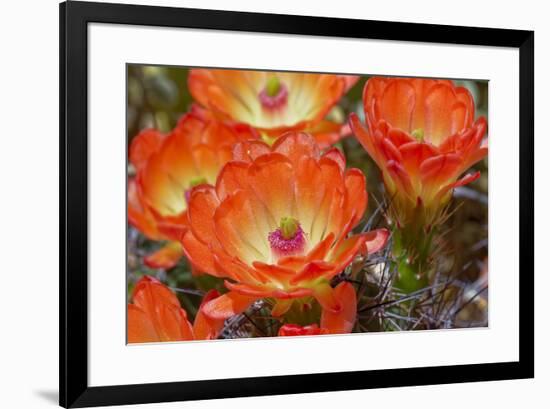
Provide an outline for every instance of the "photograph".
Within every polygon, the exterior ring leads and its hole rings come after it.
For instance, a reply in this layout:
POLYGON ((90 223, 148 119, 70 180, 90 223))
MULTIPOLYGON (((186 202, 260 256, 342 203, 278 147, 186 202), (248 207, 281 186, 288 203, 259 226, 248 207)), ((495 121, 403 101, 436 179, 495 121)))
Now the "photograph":
POLYGON ((148 64, 126 64, 127 159, 127 199, 127 252, 127 343, 134 344, 269 337, 316 336, 430 330, 460 330, 489 327, 488 214, 488 110, 489 100, 487 79, 427 78, 374 74, 271 71, 230 68, 189 67, 148 64))

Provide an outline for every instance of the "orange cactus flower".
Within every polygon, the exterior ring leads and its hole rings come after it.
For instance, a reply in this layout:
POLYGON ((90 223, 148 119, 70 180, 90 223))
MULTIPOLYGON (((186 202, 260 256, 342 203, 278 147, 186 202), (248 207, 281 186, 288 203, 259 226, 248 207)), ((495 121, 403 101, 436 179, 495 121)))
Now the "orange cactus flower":
POLYGON ((473 98, 467 89, 455 86, 452 81, 446 80, 374 77, 368 80, 363 93, 366 129, 361 123, 356 114, 351 114, 350 125, 357 138, 382 171, 384 183, 396 211, 396 221, 401 225, 407 225, 420 211, 424 214, 426 223, 430 224, 437 218, 438 212, 450 199, 453 189, 471 182, 479 177, 479 172, 471 173, 459 179, 462 174, 488 154, 487 141, 483 139, 488 125, 484 116, 474 120, 475 111, 473 98))
POLYGON ((328 113, 348 90, 355 84, 359 77, 341 75, 236 70, 193 69, 190 73, 188 83, 191 94, 202 106, 209 109, 221 118, 248 124, 259 130, 267 140, 273 140, 288 131, 303 131, 313 134, 320 145, 326 147, 338 140, 347 127, 326 119, 328 113))
POLYGON ((204 312, 213 318, 223 319, 243 311, 256 300, 269 297, 277 302, 271 312, 273 316, 281 316, 290 309, 295 299, 310 297, 318 301, 333 326, 342 325, 349 313, 349 309, 339 295, 341 290, 333 289, 329 283, 332 278, 344 270, 359 252, 373 253, 385 245, 388 235, 386 229, 348 236, 353 227, 361 220, 367 204, 367 197, 365 177, 359 169, 345 169, 345 157, 335 147, 322 155, 313 137, 304 133, 289 133, 278 139, 272 147, 259 141, 236 144, 234 151, 234 160, 226 164, 218 176, 215 186, 204 185, 193 188, 188 211, 189 229, 181 239, 186 256, 201 270, 215 276, 227 278, 225 285, 230 291, 205 305, 204 312))
POLYGON ((167 245, 144 259, 145 264, 153 268, 172 268, 183 255, 178 239, 186 224, 187 197, 192 187, 206 183, 213 183, 220 169, 232 156, 232 146, 235 142, 257 137, 255 131, 246 126, 226 124, 215 120, 199 110, 194 110, 182 117, 175 129, 166 135, 151 129, 143 131, 134 138, 130 147, 130 160, 136 170, 136 177, 129 180, 128 193, 128 217, 131 224, 152 240, 168 240, 167 245))
POLYGON ((160 342, 173 341, 216 339, 223 326, 223 320, 214 320, 204 315, 202 309, 206 302, 216 298, 219 294, 214 290, 206 294, 192 326, 188 320, 186 311, 181 308, 179 301, 174 293, 155 278, 145 275, 135 286, 132 299, 133 303, 128 304, 128 343, 135 343, 160 342))

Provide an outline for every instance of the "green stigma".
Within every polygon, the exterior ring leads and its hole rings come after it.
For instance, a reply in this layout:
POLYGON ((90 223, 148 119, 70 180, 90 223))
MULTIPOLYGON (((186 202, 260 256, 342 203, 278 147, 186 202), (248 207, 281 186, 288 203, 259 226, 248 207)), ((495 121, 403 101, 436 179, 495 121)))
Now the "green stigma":
POLYGON ((423 128, 420 128, 413 130, 412 133, 411 133, 414 138, 421 142, 423 142, 424 138, 424 132, 423 128))
POLYGON ((281 85, 280 81, 277 76, 272 76, 267 82, 265 89, 266 94, 270 97, 274 97, 278 95, 280 91, 281 87, 281 85))
POLYGON ((189 186, 192 188, 201 184, 206 184, 207 182, 206 178, 201 176, 199 176, 191 179, 189 186))
POLYGON ((287 240, 292 239, 296 234, 298 230, 299 224, 297 220, 291 217, 282 217, 280 223, 280 231, 284 239, 287 240))
POLYGON ((262 141, 263 141, 270 146, 272 146, 277 139, 277 137, 272 137, 267 134, 268 133, 262 132, 261 133, 261 137, 262 141))

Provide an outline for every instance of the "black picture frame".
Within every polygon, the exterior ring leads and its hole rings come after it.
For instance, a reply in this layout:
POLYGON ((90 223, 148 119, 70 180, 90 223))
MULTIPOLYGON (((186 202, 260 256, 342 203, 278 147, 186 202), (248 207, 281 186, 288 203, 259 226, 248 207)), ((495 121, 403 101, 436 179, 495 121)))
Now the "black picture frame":
POLYGON ((497 380, 534 378, 534 31, 468 27, 268 14, 70 1, 60 4, 60 274, 60 405, 64 407, 81 407, 282 394, 497 380), (520 102, 519 106, 520 220, 520 275, 519 280, 520 320, 519 361, 434 367, 402 368, 383 370, 179 382, 92 387, 88 386, 88 364, 87 275, 88 270, 87 73, 88 60, 87 25, 94 22, 103 23, 289 34, 491 46, 515 48, 519 50, 519 66, 520 102))

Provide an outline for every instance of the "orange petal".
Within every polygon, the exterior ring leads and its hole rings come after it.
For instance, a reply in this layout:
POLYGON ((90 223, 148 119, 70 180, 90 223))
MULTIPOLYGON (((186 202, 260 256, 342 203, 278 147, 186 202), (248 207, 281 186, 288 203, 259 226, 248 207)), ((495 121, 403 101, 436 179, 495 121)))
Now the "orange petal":
POLYGON ((295 188, 294 173, 292 164, 288 158, 281 154, 277 153, 272 153, 258 157, 249 168, 248 173, 249 186, 251 190, 258 199, 265 207, 269 221, 273 228, 279 225, 280 220, 284 217, 296 217, 293 210, 296 208, 295 201, 295 188))
MULTIPOLYGON (((309 233, 309 242, 314 245, 323 240, 331 231, 338 235, 343 218, 343 206, 345 194, 343 175, 339 165, 333 160, 326 158, 321 158, 319 162, 322 176, 322 184, 318 185, 317 189, 321 192, 321 186, 324 187, 324 195, 321 204, 317 207, 314 219, 309 232, 306 229, 306 234, 309 233)), ((315 189, 316 185, 312 185, 310 189, 315 189)))
POLYGON ((186 211, 185 211, 180 214, 175 216, 167 217, 159 217, 157 221, 157 227, 159 232, 167 239, 173 241, 179 241, 184 232, 189 229, 189 222, 188 215, 186 211))
POLYGON ((420 175, 423 187, 422 196, 427 205, 441 186, 456 178, 459 171, 460 171, 463 161, 459 155, 453 153, 449 153, 430 158, 423 162, 420 168, 420 175))
POLYGON ((132 304, 128 304, 127 329, 127 335, 128 343, 136 343, 157 342, 161 341, 152 322, 144 311, 132 304))
POLYGON ((271 152, 271 148, 265 143, 261 141, 246 141, 235 144, 233 150, 233 159, 237 161, 251 162, 261 155, 267 154, 271 152))
POLYGON ((335 265, 324 261, 313 261, 307 263, 298 274, 295 275, 289 282, 294 285, 304 282, 312 281, 322 277, 326 275, 330 272, 334 272, 335 265))
POLYGON ((150 316, 154 315, 157 304, 162 304, 171 305, 177 307, 181 306, 176 296, 169 288, 165 286, 157 279, 151 276, 143 276, 134 287, 132 298, 133 303, 145 311, 150 316))
POLYGON ((324 260, 326 256, 334 242, 335 238, 335 233, 331 232, 320 242, 307 254, 306 261, 324 260))
POLYGON ((333 291, 335 299, 343 306, 339 312, 334 312, 327 309, 323 309, 321 317, 321 327, 327 329, 329 333, 333 334, 348 333, 352 331, 355 322, 357 307, 356 293, 355 290, 351 284, 347 282, 342 282, 333 291))
POLYGON ((438 151, 433 146, 429 144, 417 142, 411 142, 403 144, 398 148, 402 156, 402 162, 403 166, 409 175, 413 180, 418 180, 420 173, 420 167, 423 162, 431 157, 438 155, 438 151))
POLYGON ((338 273, 341 271, 351 263, 356 255, 363 249, 366 241, 371 233, 362 233, 364 234, 355 235, 343 240, 334 247, 329 255, 329 261, 335 265, 334 273, 338 273))
POLYGON ((223 201, 228 195, 233 193, 237 190, 243 190, 247 185, 247 175, 249 163, 238 161, 231 161, 226 164, 219 173, 216 183, 216 193, 220 201, 223 201))
POLYGON ((478 179, 480 175, 479 171, 471 174, 464 175, 464 177, 457 181, 453 183, 447 185, 440 189, 436 196, 434 201, 438 202, 444 199, 444 197, 448 192, 457 187, 463 186, 472 182, 478 179))
POLYGON ((374 100, 375 108, 379 116, 383 118, 392 126, 408 132, 410 131, 412 116, 416 101, 415 91, 413 86, 406 79, 396 79, 389 82, 385 88, 380 98, 374 100))
MULTIPOLYGON (((346 190, 345 194, 343 214, 343 221, 350 221, 350 228, 353 228, 362 218, 367 206, 368 200, 366 184, 366 178, 362 171, 355 168, 351 168, 346 171, 344 181, 346 190)), ((342 233, 347 235, 347 230, 342 233)))
POLYGON ((298 164, 294 167, 295 171, 295 191, 297 207, 297 219, 300 223, 302 228, 306 233, 311 235, 314 221, 317 219, 319 209, 322 205, 325 194, 325 186, 323 174, 321 171, 321 167, 317 161, 311 157, 302 157, 298 164))
MULTIPOLYGON (((291 271, 295 272, 300 270, 307 262, 308 260, 307 256, 286 256, 282 257, 277 260, 277 265, 284 268, 287 271, 291 271)), ((322 244, 319 242, 318 246, 322 244)))
POLYGON ((329 332, 324 328, 319 328, 318 324, 313 324, 305 326, 302 326, 294 324, 285 324, 279 329, 278 336, 296 336, 313 335, 317 335, 326 334, 329 332))
POLYGON ((164 139, 164 135, 155 129, 147 129, 140 132, 132 141, 129 151, 129 158, 131 163, 138 169, 142 167, 147 161, 149 157, 159 149, 164 139))
POLYGON ((224 252, 222 248, 214 252, 214 262, 217 270, 223 272, 225 276, 239 282, 256 282, 264 284, 270 281, 266 276, 245 263, 237 257, 231 256, 224 252))
POLYGON ((257 298, 255 297, 244 296, 231 291, 206 303, 203 308, 203 313, 207 315, 211 319, 220 320, 224 320, 245 311, 257 298))
POLYGON ((176 341, 193 340, 193 329, 187 318, 186 312, 182 308, 169 305, 162 305, 158 307, 158 313, 160 328, 161 341, 176 341))
POLYGON ((253 267, 271 280, 276 281, 283 283, 287 282, 291 278, 295 275, 295 270, 294 270, 283 265, 275 265, 262 262, 258 261, 253 261, 253 267))
POLYGON ((307 297, 313 295, 313 290, 306 288, 295 288, 290 290, 273 290, 270 296, 274 298, 281 299, 285 299, 300 298, 307 297))
POLYGON ((425 127, 424 131, 426 139, 437 146, 447 137, 463 129, 468 124, 466 119, 469 119, 468 107, 462 102, 457 99, 455 91, 452 85, 440 83, 433 86, 429 91, 425 97, 425 127))
POLYGON ((350 125, 355 136, 367 152, 371 158, 375 161, 380 169, 385 169, 385 161, 382 157, 380 152, 371 135, 363 126, 359 118, 355 113, 350 113, 350 125))
MULTIPOLYGON (((192 339, 193 338, 191 326, 187 320, 187 314, 180 306, 179 302, 175 294, 167 287, 154 278, 149 276, 144 276, 135 286, 132 299, 134 305, 144 313, 140 316, 134 312, 132 320, 143 319, 145 315, 154 329, 160 341, 176 341, 192 339)), ((149 327, 149 323, 134 323, 132 331, 137 334, 138 329, 143 330, 149 327)))
POLYGON ((339 149, 334 147, 329 149, 323 154, 323 157, 331 159, 338 163, 343 172, 344 170, 345 172, 346 163, 346 159, 344 153, 339 149))
POLYGON ((220 296, 216 290, 210 290, 203 298, 194 322, 193 327, 194 336, 196 340, 203 340, 216 339, 223 328, 224 320, 215 320, 208 317, 203 313, 203 308, 206 303, 220 296))
POLYGON ((250 265, 254 260, 266 261, 270 254, 270 248, 267 239, 269 228, 264 225, 258 226, 256 219, 256 215, 248 199, 247 192, 240 190, 225 198, 225 199, 215 211, 214 218, 215 232, 217 240, 228 254, 232 255, 239 258, 250 265))
POLYGON ((333 288, 326 282, 320 283, 313 288, 313 295, 315 299, 319 302, 322 308, 330 311, 334 313, 341 312, 343 307, 341 302, 335 295, 333 288))
POLYGON ((144 264, 151 268, 160 269, 170 269, 176 266, 181 257, 184 255, 182 247, 179 242, 170 242, 164 246, 160 249, 144 258, 144 264))
POLYGON ((271 293, 270 289, 260 285, 244 284, 240 284, 232 283, 226 280, 224 284, 228 290, 239 294, 245 296, 260 298, 269 297, 271 293))
POLYGON ((160 240, 164 238, 158 230, 157 224, 153 214, 149 210, 146 204, 142 202, 138 187, 135 178, 133 178, 128 180, 128 222, 149 238, 153 240, 160 240))
POLYGON ((377 252, 381 250, 386 244, 390 234, 388 230, 384 229, 378 229, 370 231, 364 235, 365 239, 366 254, 369 255, 377 252))
POLYGON ((416 194, 410 177, 407 173, 403 166, 399 163, 394 161, 388 161, 386 167, 388 173, 397 187, 397 191, 400 196, 405 195, 411 201, 415 202, 416 194))
POLYGON ((219 201, 213 186, 209 185, 199 185, 191 190, 188 211, 189 225, 195 237, 204 244, 208 244, 216 241, 215 227, 213 218, 218 205, 219 201))
POLYGON ((208 100, 208 91, 209 87, 213 84, 213 78, 212 74, 210 70, 198 69, 190 69, 188 77, 188 87, 190 92, 194 99, 202 105, 206 107, 209 105, 208 100))
POLYGON ((198 240, 194 235, 190 229, 189 231, 185 232, 181 240, 182 247, 185 255, 194 267, 200 271, 210 274, 217 277, 223 277, 225 276, 224 272, 218 269, 215 264, 212 249, 205 244, 198 240))
POLYGON ((273 152, 277 152, 282 154, 289 158, 292 163, 297 164, 302 156, 317 158, 319 158, 320 154, 319 149, 313 137, 307 133, 299 132, 290 132, 278 138, 272 148, 273 152))
POLYGON ((401 130, 397 128, 389 128, 386 133, 386 136, 391 142, 395 147, 399 149, 403 145, 417 140, 406 132, 401 130))

